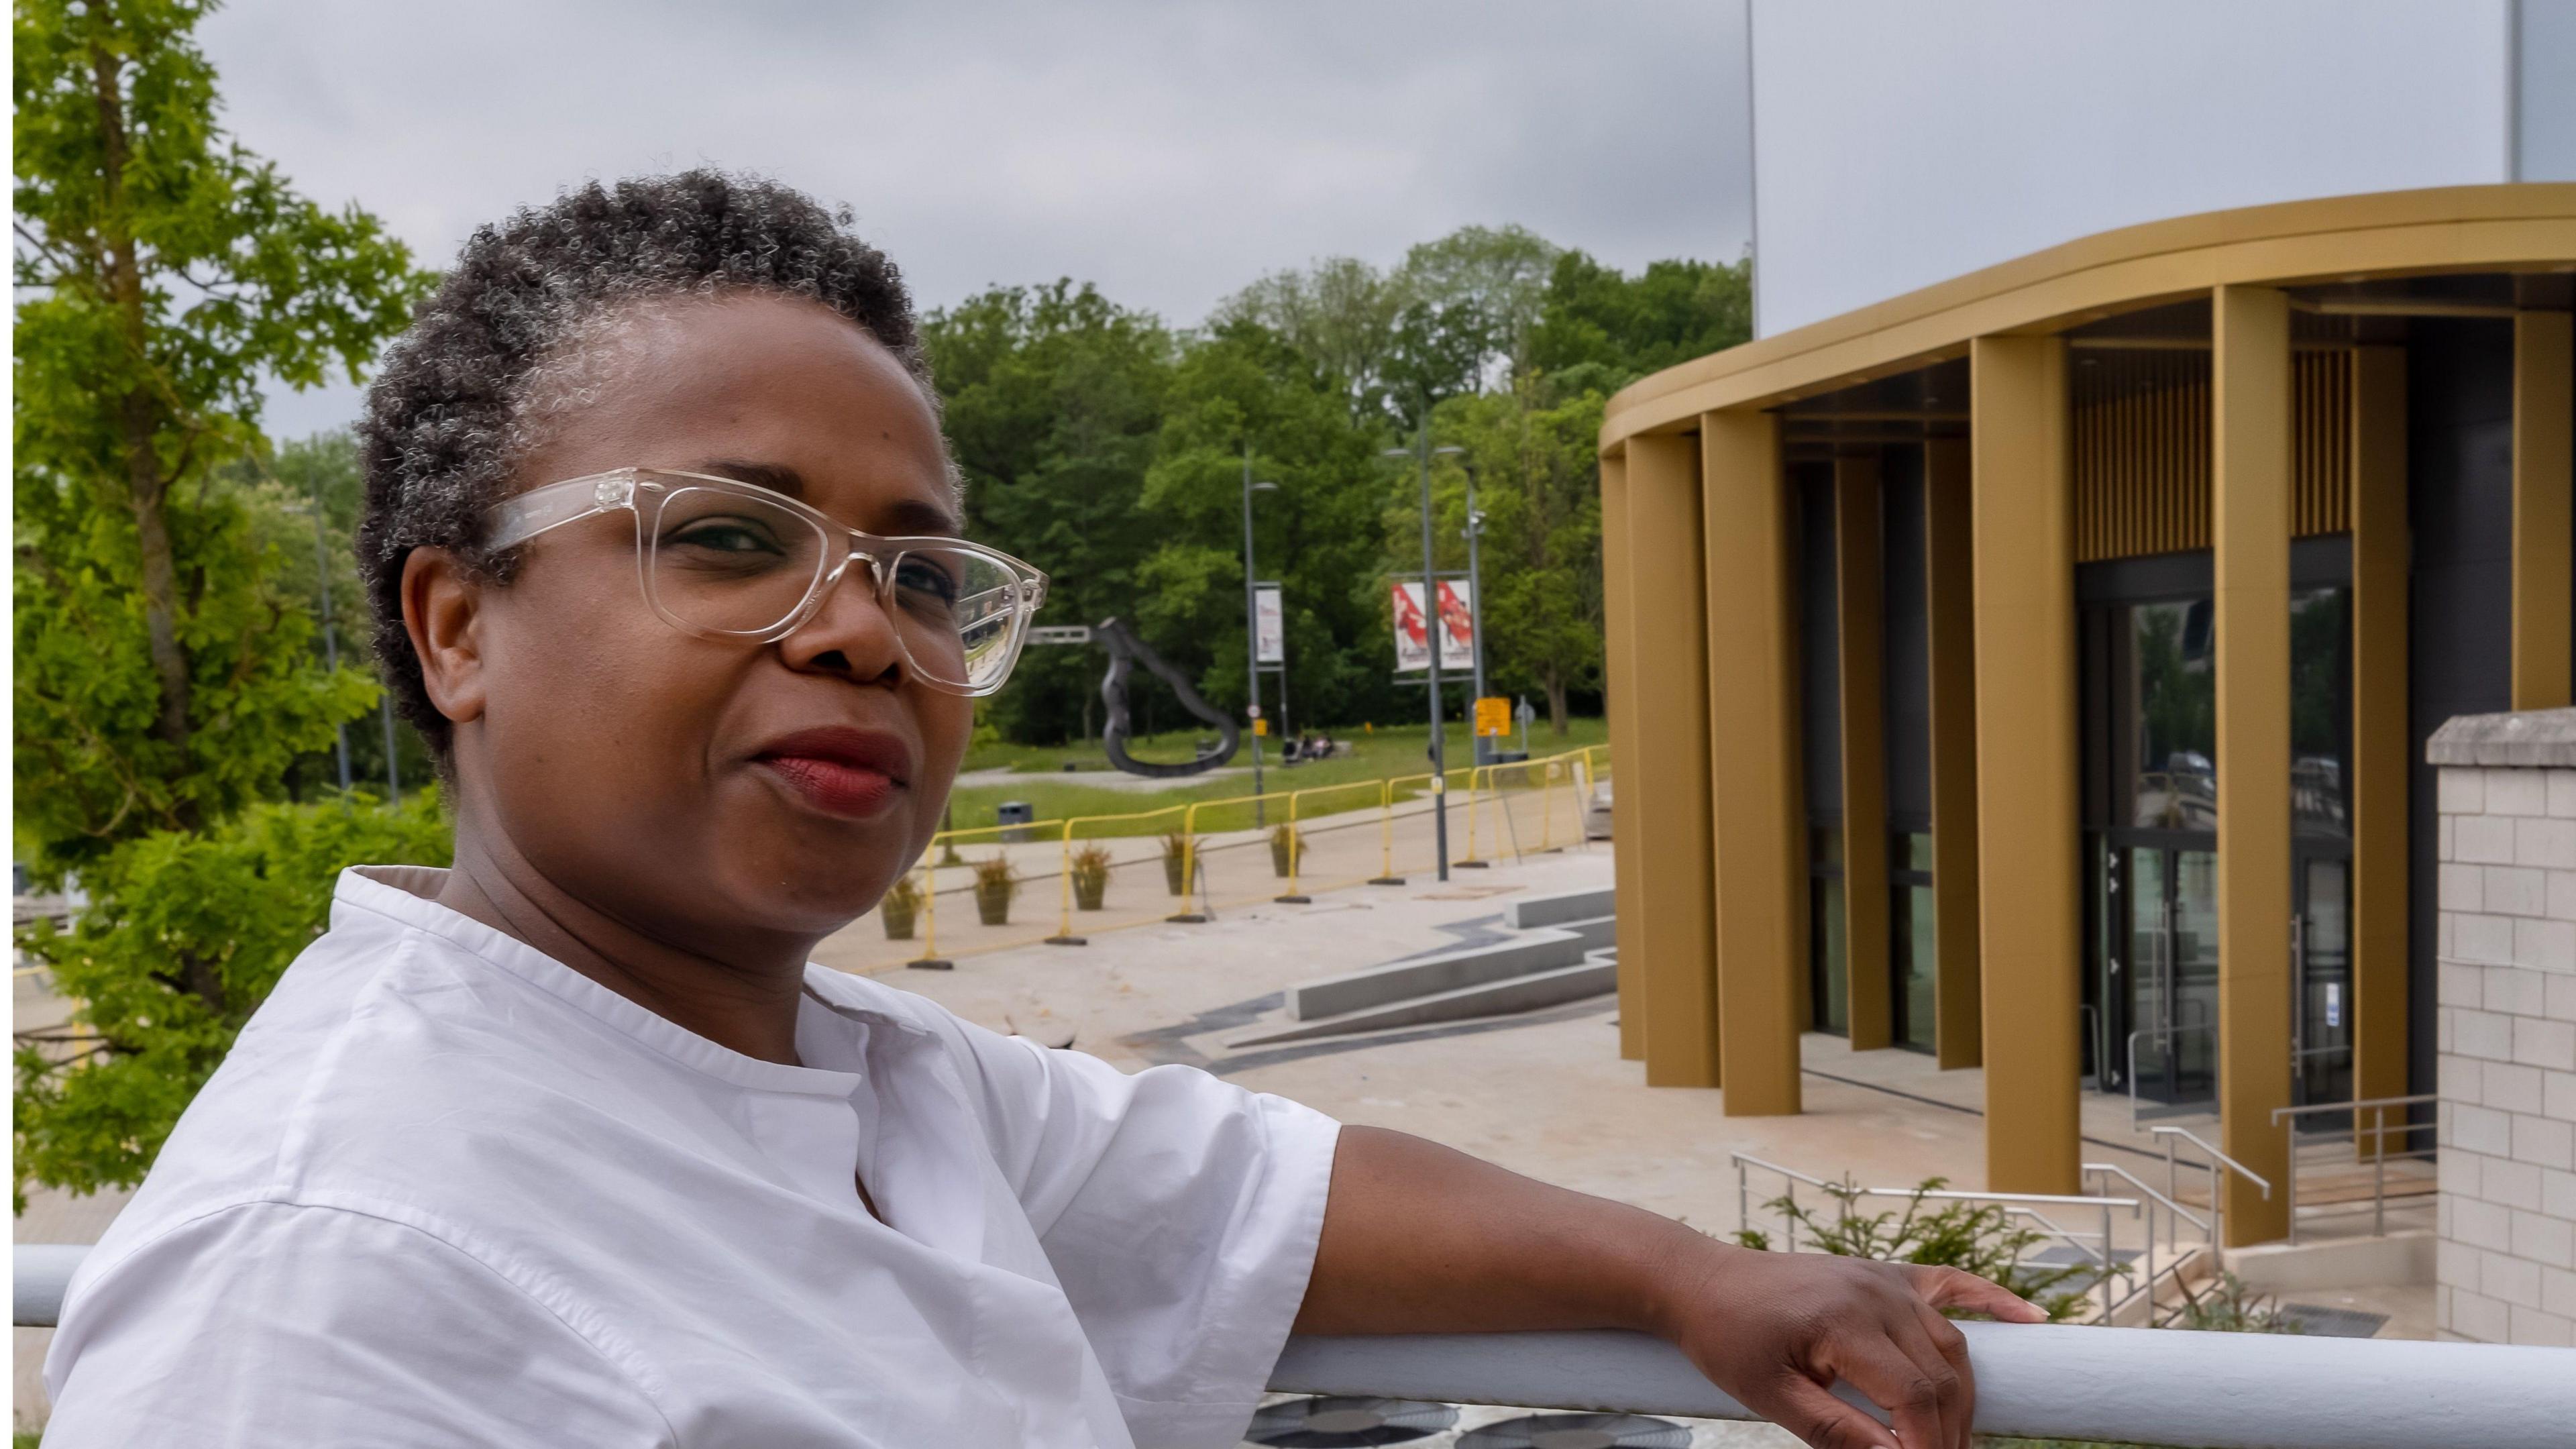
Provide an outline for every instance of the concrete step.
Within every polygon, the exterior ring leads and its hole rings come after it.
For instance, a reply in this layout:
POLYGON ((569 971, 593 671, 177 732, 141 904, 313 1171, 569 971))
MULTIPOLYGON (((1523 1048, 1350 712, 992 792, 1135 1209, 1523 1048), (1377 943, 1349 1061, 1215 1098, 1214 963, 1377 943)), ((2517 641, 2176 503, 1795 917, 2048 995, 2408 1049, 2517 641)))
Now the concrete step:
POLYGON ((1615 910, 1614 890, 1604 888, 1520 898, 1508 904, 1505 911, 1507 926, 1514 931, 1611 918, 1615 910))
POLYGON ((1616 988, 1615 951, 1595 950, 1574 964, 1527 972, 1378 1004, 1318 1019, 1301 1019, 1296 1026, 1257 1034, 1229 1042, 1229 1047, 1240 1048, 1347 1035, 1400 1027, 1524 1012, 1613 992, 1616 988))
POLYGON ((1616 920, 1607 916, 1526 931, 1512 939, 1387 963, 1298 985, 1287 991, 1288 1015, 1301 1022, 1340 1017, 1351 1012, 1581 964, 1588 952, 1613 943, 1616 920))

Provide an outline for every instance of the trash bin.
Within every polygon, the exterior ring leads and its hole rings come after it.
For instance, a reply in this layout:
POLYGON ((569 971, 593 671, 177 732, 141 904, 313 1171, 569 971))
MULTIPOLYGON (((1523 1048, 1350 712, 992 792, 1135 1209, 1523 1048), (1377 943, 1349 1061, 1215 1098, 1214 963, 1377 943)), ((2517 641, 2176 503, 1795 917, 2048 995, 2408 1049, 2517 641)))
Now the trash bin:
MULTIPOLYGON (((1006 826, 1027 826, 1034 822, 1034 807, 1028 802, 1001 802, 997 808, 997 823, 1006 826)), ((1004 830, 1000 837, 1007 842, 1026 841, 1033 838, 1033 832, 1025 829, 1004 830)))

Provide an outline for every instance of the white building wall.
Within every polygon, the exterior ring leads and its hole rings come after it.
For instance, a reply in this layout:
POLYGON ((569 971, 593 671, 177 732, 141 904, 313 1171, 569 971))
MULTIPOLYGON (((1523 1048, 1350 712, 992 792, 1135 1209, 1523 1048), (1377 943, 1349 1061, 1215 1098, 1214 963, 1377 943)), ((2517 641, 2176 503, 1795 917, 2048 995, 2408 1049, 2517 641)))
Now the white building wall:
MULTIPOLYGON (((2153 4, 2067 4, 2060 0, 1751 0, 1758 328, 1768 336, 2075 238, 2149 220, 2294 199, 2507 180, 2516 150, 2511 10, 2505 0, 2166 0, 2153 4)), ((2522 149, 2556 154, 2524 136, 2522 149)))
POLYGON ((2440 1192, 2435 1322, 2443 1337, 2564 1347, 2576 1343, 2576 709, 2455 720, 2434 738, 2431 757, 2439 765, 2438 1114, 2440 1192), (2498 754, 2460 736, 2464 726, 2490 740, 2516 734, 2525 763, 2497 768, 2498 754))

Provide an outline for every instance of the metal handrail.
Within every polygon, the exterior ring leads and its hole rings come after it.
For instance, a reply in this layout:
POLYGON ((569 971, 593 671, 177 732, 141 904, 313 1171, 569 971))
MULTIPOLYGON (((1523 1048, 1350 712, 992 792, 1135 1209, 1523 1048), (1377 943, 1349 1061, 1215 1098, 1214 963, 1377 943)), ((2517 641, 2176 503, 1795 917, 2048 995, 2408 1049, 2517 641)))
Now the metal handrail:
POLYGON ((2185 1128, 2164 1124, 2150 1129, 2152 1135, 2181 1137, 2200 1149, 2215 1161, 2257 1185, 2266 1201, 2271 1195, 2271 1184, 2267 1178, 2245 1166, 2185 1128))
MULTIPOLYGON (((2576 1413, 2576 1349, 2081 1326, 1961 1322, 1977 1387, 1973 1429, 1985 1434, 2221 1449, 2411 1449, 2427 1444, 2478 1444, 2484 1449, 2533 1449, 2563 1445, 2576 1413)), ((1753 1420, 1761 1418, 1709 1381, 1678 1348, 1640 1333, 1589 1331, 1291 1338, 1267 1379, 1271 1391, 1753 1420)), ((19 1244, 14 1251, 14 1323, 21 1328, 53 1326, 69 1278, 87 1247, 19 1244)), ((1838 1396, 1867 1405, 1848 1385, 1837 1385, 1838 1396)))
MULTIPOLYGON (((1961 1322, 1977 1386, 1973 1427, 1979 1434, 2220 1449, 2413 1449, 2430 1444, 2477 1444, 2483 1449, 2562 1447, 2576 1415, 2576 1349, 2085 1326, 1961 1322)), ((1746 1420, 1760 1418, 1715 1386, 1676 1348, 1646 1335, 1601 1331, 1291 1339, 1268 1383, 1273 1391, 1435 1400, 1746 1420)), ((1848 1401, 1866 1404, 1847 1384, 1834 1390, 1848 1401)))
MULTIPOLYGON (((2389 1106, 2408 1107, 2438 1102, 2438 1093, 2399 1096, 2275 1108, 2271 1118, 2276 1128, 2305 1115, 2325 1113, 2351 1113, 2355 1125, 2341 1133, 2327 1133, 2324 1140, 2361 1141, 2360 1116, 2365 1109, 2374 1113, 2371 1134, 2373 1184, 2370 1209, 2373 1221, 2373 1237, 2386 1235, 2386 1188, 2387 1138, 2392 1130, 2402 1135, 2436 1124, 2403 1122, 2391 1130, 2384 1117, 2389 1106)), ((2297 1198, 2297 1160, 2295 1126, 2288 1185, 2289 1240, 2294 1244, 2300 1240, 2300 1216, 2297 1198)), ((2439 1148, 2430 1149, 2403 1148, 2397 1155, 2402 1160, 2422 1154, 2429 1161, 2439 1148)), ((2354 1208, 2340 1216, 2358 1215, 2360 1208, 2354 1208)))

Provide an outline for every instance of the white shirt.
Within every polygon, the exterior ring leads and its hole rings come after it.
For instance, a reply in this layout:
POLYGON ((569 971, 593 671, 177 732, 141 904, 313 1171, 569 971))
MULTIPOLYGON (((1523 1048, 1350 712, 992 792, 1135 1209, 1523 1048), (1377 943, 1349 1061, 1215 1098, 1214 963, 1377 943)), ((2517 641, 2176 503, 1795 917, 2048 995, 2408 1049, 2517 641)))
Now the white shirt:
POLYGON ((1309 1109, 1170 1065, 1126 1076, 1096 1059, 986 1032, 913 995, 809 964, 792 1067, 743 1056, 684 1030, 503 934, 431 902, 444 872, 371 866, 342 874, 328 931, 298 958, 182 1119, 143 1186, 73 1278, 44 1375, 55 1405, 47 1447, 550 1444, 589 1446, 1227 1445, 1240 1439, 1302 1299, 1320 1233, 1337 1125, 1309 1109), (861 1205, 862 1176, 885 1221, 861 1205))

